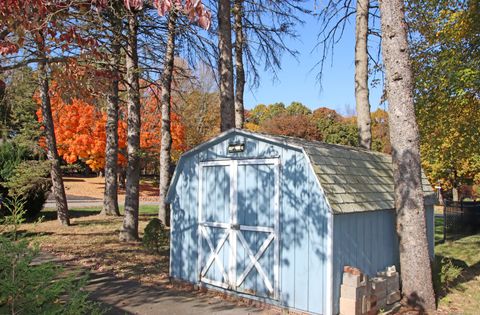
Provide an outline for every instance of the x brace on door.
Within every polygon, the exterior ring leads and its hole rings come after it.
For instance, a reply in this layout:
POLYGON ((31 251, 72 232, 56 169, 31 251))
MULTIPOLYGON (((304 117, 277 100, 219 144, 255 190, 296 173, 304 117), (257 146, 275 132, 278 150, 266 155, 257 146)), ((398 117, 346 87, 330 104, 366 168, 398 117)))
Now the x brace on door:
MULTIPOLYGON (((200 226, 200 230, 207 242, 210 250, 210 256, 205 265, 201 271, 201 277, 202 281, 209 280, 204 277, 211 265, 215 262, 219 268, 222 274, 225 283, 231 284, 227 287, 230 289, 235 289, 242 284, 253 267, 255 267, 265 284, 270 293, 274 295, 274 290, 273 286, 260 263, 258 262, 272 241, 275 237, 274 231, 273 229, 266 231, 259 231, 269 233, 268 237, 263 242, 257 253, 254 255, 252 251, 240 230, 234 230, 230 231, 227 229, 225 233, 221 237, 215 249, 210 235, 206 226, 212 226, 219 227, 219 224, 212 225, 212 224, 205 223, 200 226), (231 280, 229 278, 218 255, 226 241, 232 234, 239 239, 243 247, 247 251, 250 261, 246 268, 237 281, 231 280), (234 287, 230 287, 233 281, 234 287)), ((218 283, 211 283, 218 285, 218 283)), ((239 226, 240 229, 243 226, 239 226)), ((213 282, 210 279, 209 282, 213 282)))
POLYGON ((278 229, 279 225, 279 159, 256 159, 254 160, 241 160, 201 162, 199 175, 200 179, 199 192, 199 223, 198 227, 199 237, 198 245, 199 251, 198 267, 199 271, 200 281, 224 288, 238 291, 242 291, 240 287, 244 282, 251 271, 255 268, 263 282, 270 295, 277 299, 278 295, 279 271, 279 233, 278 229), (273 165, 275 178, 274 203, 275 222, 273 227, 254 226, 237 224, 237 171, 238 165, 273 165), (229 167, 230 183, 230 224, 225 222, 208 222, 204 221, 202 216, 203 198, 203 168, 218 166, 229 167), (273 245, 274 257, 273 284, 259 261, 269 247, 273 245), (245 238, 242 231, 262 233, 268 233, 267 238, 264 240, 256 253, 253 252, 245 238), (249 263, 237 279, 237 244, 239 244, 245 251, 249 258, 249 263), (218 256, 228 239, 230 246, 230 254, 228 266, 224 266, 224 261, 218 256), (222 276, 222 281, 210 279, 206 276, 209 269, 214 263, 218 268, 222 276), (214 228, 224 230, 220 235, 218 243, 214 245, 214 239, 208 230, 214 228), (206 240, 210 253, 202 253, 202 239, 206 240), (202 265, 204 254, 209 255, 207 261, 202 265))

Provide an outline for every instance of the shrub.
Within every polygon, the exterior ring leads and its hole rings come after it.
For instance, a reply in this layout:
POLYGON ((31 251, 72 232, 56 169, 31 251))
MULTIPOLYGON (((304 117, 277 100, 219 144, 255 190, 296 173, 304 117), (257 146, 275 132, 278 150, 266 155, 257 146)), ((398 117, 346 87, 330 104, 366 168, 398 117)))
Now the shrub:
POLYGON ((448 288, 452 282, 460 276, 462 272, 462 268, 458 266, 455 265, 450 258, 446 257, 441 260, 440 278, 440 282, 444 288, 448 288))
POLYGON ((158 218, 154 218, 149 222, 145 228, 142 242, 144 247, 149 251, 154 253, 158 253, 162 248, 168 246, 169 237, 169 233, 166 229, 164 225, 158 218))
POLYGON ((28 161, 24 161, 18 164, 13 171, 11 177, 3 184, 8 190, 9 199, 15 196, 20 196, 25 202, 26 217, 35 217, 42 209, 52 185, 49 177, 50 167, 50 163, 47 161, 40 161, 30 160, 28 161))
POLYGON ((10 178, 15 168, 24 160, 30 158, 30 152, 26 147, 20 146, 12 142, 7 141, 0 145, 0 182, 6 181, 9 177, 10 178))
POLYGON ((435 291, 442 296, 447 292, 448 292, 452 284, 457 278, 461 276, 463 268, 455 264, 451 258, 447 257, 436 256, 435 267, 435 274, 434 279, 435 291))
POLYGON ((5 202, 5 206, 8 211, 5 217, 0 218, 0 234, 7 232, 11 232, 13 240, 17 240, 19 227, 25 220, 26 211, 25 208, 25 202, 22 198, 18 196, 14 196, 5 202))
POLYGON ((33 261, 38 257, 39 251, 38 244, 29 244, 26 239, 17 240, 17 231, 19 226, 24 220, 23 200, 15 198, 9 206, 12 215, 4 219, 0 228, 10 225, 14 227, 10 232, 0 234, 0 314, 72 314, 103 314, 104 312, 98 304, 88 300, 88 293, 82 290, 86 283, 87 276, 78 277, 78 273, 65 273, 61 266, 50 263, 38 263, 33 261))
POLYGON ((21 314, 102 314, 102 311, 97 304, 87 300, 88 294, 80 289, 86 284, 86 276, 77 281, 73 275, 65 276, 63 268, 52 263, 44 263, 38 264, 32 263, 39 252, 38 246, 30 246, 26 240, 14 241, 0 235, 0 284, 0 313, 21 314))
POLYGON ((25 203, 25 207, 27 216, 32 217, 38 214, 46 200, 46 194, 50 189, 51 185, 49 177, 49 162, 33 160, 33 153, 29 148, 11 141, 7 141, 0 145, 0 214, 7 212, 5 205, 9 203, 8 199, 10 199, 14 196, 21 198, 25 203))

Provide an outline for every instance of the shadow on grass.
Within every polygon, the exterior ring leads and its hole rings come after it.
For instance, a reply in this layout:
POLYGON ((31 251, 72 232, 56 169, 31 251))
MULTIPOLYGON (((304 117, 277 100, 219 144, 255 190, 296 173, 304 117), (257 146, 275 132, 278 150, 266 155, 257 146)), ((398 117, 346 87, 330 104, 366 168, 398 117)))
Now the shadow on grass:
MULTIPOLYGON (((70 209, 68 213, 70 218, 78 218, 91 216, 100 214, 100 209, 96 208, 91 208, 93 209, 70 209)), ((57 212, 54 210, 42 210, 38 216, 32 221, 36 221, 40 218, 45 221, 57 220, 57 212)))
MULTIPOLYGON (((18 230, 17 233, 17 239, 24 238, 33 238, 43 236, 56 234, 52 232, 32 232, 25 230, 18 230)), ((7 231, 0 233, 0 236, 5 237, 9 239, 13 239, 13 236, 11 231, 7 231)))
POLYGON ((470 266, 463 260, 437 255, 436 257, 434 273, 434 278, 435 290, 437 294, 437 301, 445 297, 453 289, 463 291, 462 285, 480 276, 480 261, 470 266))

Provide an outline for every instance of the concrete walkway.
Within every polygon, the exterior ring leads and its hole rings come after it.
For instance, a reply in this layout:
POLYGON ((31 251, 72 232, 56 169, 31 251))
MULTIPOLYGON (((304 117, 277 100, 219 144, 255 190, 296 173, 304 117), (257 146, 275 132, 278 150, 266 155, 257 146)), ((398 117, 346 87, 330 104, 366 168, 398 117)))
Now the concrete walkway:
MULTIPOLYGON (((108 273, 90 272, 88 283, 85 289, 90 292, 90 298, 101 303, 110 310, 106 313, 110 315, 122 314, 161 315, 161 314, 176 315, 192 314, 199 315, 219 314, 220 315, 245 315, 249 314, 256 315, 272 315, 280 313, 271 310, 264 310, 252 307, 243 307, 226 301, 219 297, 215 297, 198 294, 194 292, 174 290, 159 286, 148 286, 132 280, 119 279, 108 273)), ((82 270, 83 268, 76 266, 74 261, 69 261, 61 260, 57 257, 49 253, 42 252, 40 256, 34 261, 35 264, 45 262, 52 262, 63 265, 68 270, 82 270)))

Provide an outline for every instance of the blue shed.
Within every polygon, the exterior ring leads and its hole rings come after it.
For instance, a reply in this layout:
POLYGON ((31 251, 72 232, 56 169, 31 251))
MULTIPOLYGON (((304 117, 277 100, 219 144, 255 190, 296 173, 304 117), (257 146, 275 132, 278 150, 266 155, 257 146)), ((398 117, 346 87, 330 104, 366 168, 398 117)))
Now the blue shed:
MULTIPOLYGON (((314 314, 337 314, 339 309, 340 284, 344 265, 356 266, 371 276, 391 265, 399 266, 399 252, 396 232, 391 157, 385 154, 356 148, 288 137, 268 135, 233 129, 185 153, 178 163, 168 194, 171 210, 170 276, 174 278, 203 285, 283 307, 314 314)), ((427 180, 423 175, 430 256, 433 260, 433 205, 435 196, 427 180)))

